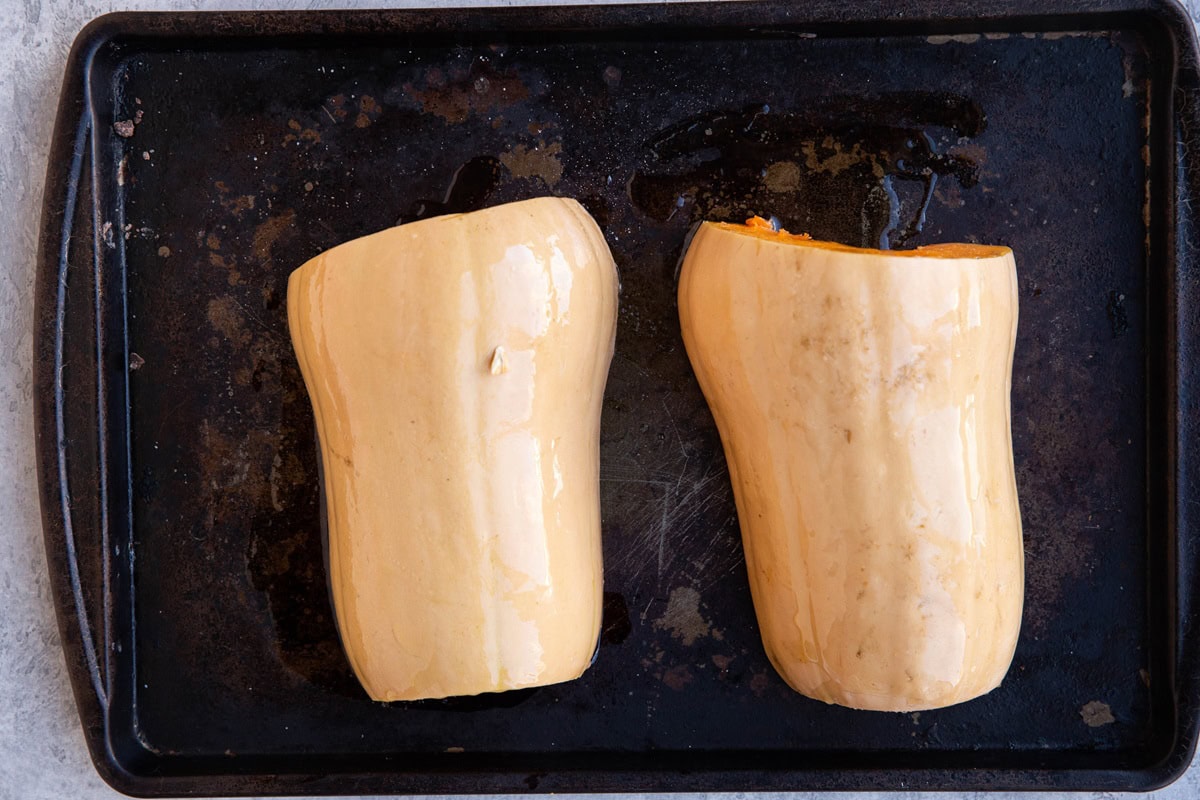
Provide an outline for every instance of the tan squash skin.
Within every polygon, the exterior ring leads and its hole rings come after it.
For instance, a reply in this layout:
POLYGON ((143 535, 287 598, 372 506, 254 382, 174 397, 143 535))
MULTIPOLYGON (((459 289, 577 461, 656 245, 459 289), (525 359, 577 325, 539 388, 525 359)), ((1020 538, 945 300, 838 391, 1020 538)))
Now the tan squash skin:
POLYGON ((466 695, 548 684, 576 678, 589 666, 599 635, 602 583, 598 482, 599 424, 603 392, 613 351, 618 287, 615 265, 597 225, 575 200, 543 198, 403 225, 340 245, 306 263, 289 278, 288 311, 292 339, 315 412, 325 472, 331 585, 338 626, 351 664, 371 698, 388 701, 466 695))
POLYGON ((860 709, 910 711, 946 706, 972 699, 997 687, 1007 671, 1016 645, 1023 604, 1023 550, 1010 432, 1010 384, 1017 319, 1015 262, 1008 248, 948 245, 903 252, 858 250, 746 226, 706 223, 697 231, 682 265, 678 297, 684 343, 725 445, 740 521, 753 599, 767 655, 790 686, 809 697, 860 709))

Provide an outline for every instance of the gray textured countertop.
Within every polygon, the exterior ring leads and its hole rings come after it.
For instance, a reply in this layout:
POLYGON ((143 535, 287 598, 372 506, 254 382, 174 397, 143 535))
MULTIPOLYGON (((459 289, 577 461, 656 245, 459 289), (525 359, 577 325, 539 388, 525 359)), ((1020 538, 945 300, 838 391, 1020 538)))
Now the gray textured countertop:
MULTIPOLYGON (((437 5, 436 1, 410 2, 291 0, 261 5, 214 0, 139 0, 123 3, 100 0, 0 0, 0 173, 5 212, 0 219, 0 337, 0 794, 0 800, 40 800, 44 798, 106 798, 120 796, 103 784, 89 762, 68 682, 48 588, 35 480, 32 414, 32 295, 45 163, 66 56, 74 36, 89 19, 114 10, 192 10, 437 5)), ((1177 800, 1200 797, 1200 770, 1194 765, 1175 785, 1149 796, 1177 800)), ((867 793, 821 795, 833 798, 903 798, 939 796, 903 792, 898 794, 867 793)), ((1111 793, 1019 795, 1023 798, 1052 797, 1111 797, 1111 793)), ((985 793, 970 796, 993 799, 1019 796, 1009 793, 985 793)), ((1193 19, 1198 16, 1200 0, 1188 0, 1193 19)), ((512 2, 478 3, 461 0, 453 5, 520 4, 512 2)))

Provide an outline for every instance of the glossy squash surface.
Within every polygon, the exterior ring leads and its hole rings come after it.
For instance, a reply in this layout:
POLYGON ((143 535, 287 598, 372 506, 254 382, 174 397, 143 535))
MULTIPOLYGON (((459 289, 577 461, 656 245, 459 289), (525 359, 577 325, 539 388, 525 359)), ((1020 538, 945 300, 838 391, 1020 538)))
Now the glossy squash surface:
POLYGON ((578 677, 590 664, 599 633, 602 581, 598 487, 598 449, 601 402, 614 343, 618 283, 613 259, 594 220, 573 200, 542 198, 402 225, 334 247, 294 271, 288 285, 288 313, 292 340, 316 416, 326 491, 331 591, 342 642, 355 672, 371 698, 405 700, 475 694, 558 682, 578 677))
POLYGON ((1018 308, 1014 258, 1008 248, 943 245, 902 252, 862 250, 772 231, 767 226, 705 223, 696 234, 682 264, 678 296, 684 343, 720 432, 733 484, 754 603, 766 651, 780 675, 797 691, 817 699, 863 709, 906 711, 951 705, 989 692, 1005 677, 1016 644, 1023 604, 1023 552, 1010 429, 1010 387, 1018 308))

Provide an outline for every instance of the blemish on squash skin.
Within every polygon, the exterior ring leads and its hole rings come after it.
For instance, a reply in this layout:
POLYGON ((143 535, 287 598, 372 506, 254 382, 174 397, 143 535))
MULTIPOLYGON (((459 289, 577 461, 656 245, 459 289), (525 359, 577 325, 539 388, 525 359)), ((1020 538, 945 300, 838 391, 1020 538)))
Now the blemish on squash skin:
POLYGON ((489 371, 491 375, 500 375, 508 372, 509 368, 505 351, 503 346, 497 346, 493 352, 489 365, 489 371))

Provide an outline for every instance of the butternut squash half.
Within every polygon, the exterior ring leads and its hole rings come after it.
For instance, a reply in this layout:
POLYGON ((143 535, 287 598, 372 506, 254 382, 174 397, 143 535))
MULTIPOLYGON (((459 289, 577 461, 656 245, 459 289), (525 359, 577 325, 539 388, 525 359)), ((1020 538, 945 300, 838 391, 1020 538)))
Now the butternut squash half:
POLYGON ((1009 248, 943 244, 910 251, 866 250, 809 240, 752 220, 746 225, 704 223, 695 235, 682 265, 677 298, 685 346, 720 433, 730 470, 755 609, 767 655, 787 684, 808 697, 861 709, 911 712, 970 700, 998 686, 1010 666, 1022 615, 1024 563, 1010 429, 1010 386, 1018 307, 1014 258, 1009 248))
POLYGON ((615 265, 599 228, 573 199, 542 198, 406 224, 342 244, 314 258, 291 274, 288 289, 288 319, 294 347, 314 409, 324 470, 331 592, 342 643, 355 672, 372 699, 390 701, 468 695, 562 682, 580 676, 591 663, 600 631, 602 579, 598 483, 599 425, 602 399, 614 343, 618 285, 615 265))

